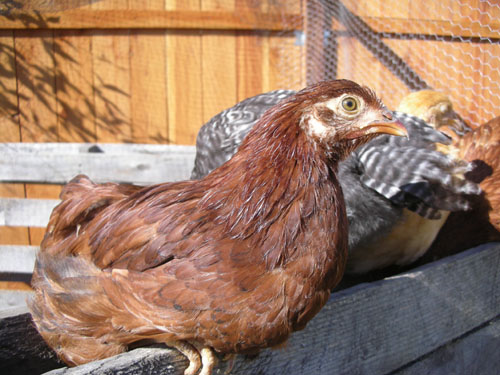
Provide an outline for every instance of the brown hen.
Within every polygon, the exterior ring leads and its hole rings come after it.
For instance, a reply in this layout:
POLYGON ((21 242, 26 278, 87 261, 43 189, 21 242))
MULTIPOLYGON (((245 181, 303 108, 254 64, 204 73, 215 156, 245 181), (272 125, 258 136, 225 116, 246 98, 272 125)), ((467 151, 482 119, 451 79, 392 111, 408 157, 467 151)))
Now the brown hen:
POLYGON ((477 164, 475 170, 467 177, 478 182, 484 194, 475 198, 472 211, 467 213, 456 212, 451 214, 431 247, 429 254, 429 258, 422 261, 437 259, 449 255, 489 242, 500 241, 500 117, 496 117, 488 122, 473 129, 464 136, 459 138, 449 147, 442 149, 455 157, 477 164))
POLYGON ((452 101, 445 94, 430 90, 425 90, 412 93, 405 97, 401 103, 399 109, 408 113, 419 116, 435 128, 449 135, 454 140, 450 145, 438 144, 437 149, 453 158, 475 163, 474 171, 469 172, 466 177, 471 180, 477 182, 483 191, 480 196, 471 197, 473 209, 467 212, 454 212, 450 214, 430 248, 428 254, 420 261, 425 262, 433 260, 465 250, 483 243, 500 240, 500 190, 496 185, 500 184, 500 118, 496 118, 481 126, 474 128, 468 126, 453 109, 452 101))
POLYGON ((407 135, 403 126, 391 120, 390 114, 372 92, 349 80, 321 82, 301 91, 269 110, 250 132, 234 157, 201 180, 161 184, 142 188, 128 185, 96 185, 82 175, 66 186, 62 194, 62 203, 54 210, 36 263, 33 284, 36 293, 30 307, 37 328, 47 342, 68 364, 75 365, 110 356, 126 350, 129 344, 146 339, 162 342, 181 351, 191 362, 185 374, 195 374, 203 362, 202 374, 210 374, 214 363, 214 350, 223 353, 253 352, 283 343, 292 332, 303 328, 327 301, 331 290, 340 280, 346 263, 347 225, 343 196, 336 176, 337 163, 357 147, 380 133, 407 135))

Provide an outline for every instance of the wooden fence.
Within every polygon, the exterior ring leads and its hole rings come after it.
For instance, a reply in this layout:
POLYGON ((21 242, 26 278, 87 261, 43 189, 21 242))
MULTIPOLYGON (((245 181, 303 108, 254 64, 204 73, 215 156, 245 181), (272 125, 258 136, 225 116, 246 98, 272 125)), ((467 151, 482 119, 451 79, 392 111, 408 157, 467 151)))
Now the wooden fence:
MULTIPOLYGON (((76 174, 87 173, 96 183, 109 182, 125 182, 145 185, 165 181, 173 181, 189 179, 194 162, 195 146, 140 144, 100 144, 78 143, 2 143, 0 147, 0 182, 40 184, 54 186, 68 183, 76 174)), ((0 310, 25 305, 26 298, 31 292, 30 283, 37 246, 20 244, 15 239, 11 242, 4 238, 0 247, 0 310)), ((56 199, 26 198, 0 198, 0 225, 9 228, 26 227, 42 230, 46 227, 52 209, 60 202, 56 199)))
MULTIPOLYGON (((81 0, 51 1, 6 0, 0 4, 0 142, 112 142, 193 144, 199 127, 216 113, 251 95, 278 88, 299 89, 308 82, 337 77, 350 78, 375 89, 392 109, 409 90, 427 85, 449 92, 460 115, 476 124, 498 115, 500 97, 487 82, 500 81, 500 60, 491 57, 500 56, 500 8, 477 0, 460 1, 446 0, 424 7, 413 2, 313 0, 151 0, 147 1, 81 0)), ((59 192, 57 187, 30 185, 5 185, 0 187, 1 196, 56 198, 59 192)), ((13 239, 28 244, 38 244, 42 231, 23 228, 0 228, 0 238, 13 239)))
MULTIPOLYGON (((286 24, 297 17, 299 3, 286 2, 291 15, 284 18, 275 12, 283 9, 285 3, 246 11, 245 1, 172 1, 70 1, 81 6, 77 9, 67 8, 59 11, 1 8, 15 2, 7 1, 0 5, 0 114, 0 142, 107 142, 128 143, 193 144, 199 127, 215 113, 251 95, 285 86, 287 74, 294 74, 293 70, 276 72, 285 53, 287 59, 298 60, 303 46, 295 45, 296 37, 286 24)), ((61 187, 47 184, 1 184, 0 196, 11 198, 44 198, 57 199, 61 187)), ((1 226, 0 239, 4 244, 38 245, 43 235, 43 229, 1 226)))
MULTIPOLYGON (((40 242, 50 210, 57 201, 61 185, 77 173, 86 173, 98 181, 129 181, 145 183, 188 178, 194 155, 194 141, 199 127, 213 115, 250 95, 279 88, 299 89, 307 83, 328 78, 350 78, 375 89, 391 109, 411 90, 430 86, 451 95, 457 111, 472 124, 479 124, 499 114, 500 48, 500 8, 497 3, 474 0, 448 0, 426 3, 390 0, 150 0, 80 0, 50 1, 7 0, 0 2, 0 241, 0 272, 16 276, 0 283, 0 297, 14 305, 30 293, 29 280, 36 248, 40 242)), ((399 276, 374 283, 360 285, 335 295, 305 331, 293 336, 286 350, 265 352, 255 361, 238 358, 232 373, 390 373, 394 374, 441 373, 495 373, 499 363, 492 351, 499 339, 498 249, 498 245, 473 250, 399 276)), ((134 364, 163 363, 169 371, 180 373, 180 366, 169 367, 173 354, 151 349, 123 355, 119 360, 109 360, 62 372, 84 374, 135 370, 134 364)))
MULTIPOLYGON (((446 92, 454 99, 456 111, 475 125, 499 114, 500 98, 493 83, 500 82, 500 6, 479 0, 437 1, 424 7, 418 2, 382 0, 148 0, 74 0, 45 2, 36 0, 4 0, 0 5, 0 142, 68 142, 137 143, 193 145, 199 127, 216 113, 251 95, 279 88, 298 89, 308 83, 322 79, 339 77, 352 79, 375 89, 390 108, 396 107, 401 97, 411 90, 428 85, 446 92)), ((0 185, 0 198, 57 199, 61 188, 58 184, 5 182, 0 185)), ((0 244, 39 245, 44 228, 2 225, 0 229, 0 244)), ((9 283, 6 288, 27 286, 9 283)))

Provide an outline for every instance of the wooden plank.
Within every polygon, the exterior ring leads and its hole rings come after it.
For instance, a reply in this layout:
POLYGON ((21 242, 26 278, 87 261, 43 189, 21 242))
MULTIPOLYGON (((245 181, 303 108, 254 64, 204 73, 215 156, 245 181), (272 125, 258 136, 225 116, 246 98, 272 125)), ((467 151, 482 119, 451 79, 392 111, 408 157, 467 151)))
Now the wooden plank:
POLYGON ((8 309, 27 307, 26 300, 33 295, 33 292, 28 290, 0 290, 0 310, 10 310, 8 309))
MULTIPOLYGON (((168 143, 167 88, 166 53, 166 30, 146 30, 132 30, 130 34, 130 79, 132 138, 134 143, 168 143)), ((136 10, 156 10, 163 11, 165 7, 165 0, 156 0, 152 1, 129 1, 129 8, 136 10)))
MULTIPOLYGON (((97 142, 132 142, 130 78, 130 30, 103 30, 92 32, 92 48, 94 77, 93 82, 96 122, 97 142)), ((92 11, 101 11, 110 12, 111 19, 120 20, 116 12, 127 10, 129 1, 120 0, 110 0, 90 4, 92 11)))
POLYGON ((16 53, 16 66, 18 85, 21 137, 23 142, 58 142, 55 84, 53 45, 53 31, 39 31, 36 38, 32 38, 32 33, 27 31, 16 31, 15 35, 16 53))
POLYGON ((33 272, 36 254, 38 247, 34 246, 0 246, 0 272, 25 273, 31 274, 33 272))
POLYGON ((92 47, 91 37, 88 31, 59 30, 55 31, 54 40, 55 78, 56 83, 58 132, 59 140, 63 142, 96 142, 95 116, 93 94, 93 80, 92 47))
MULTIPOLYGON (((219 362, 214 372, 224 373, 231 366, 230 374, 316 374, 320 373, 367 374, 385 374, 398 369, 477 328, 496 317, 500 307, 500 289, 495 281, 499 278, 500 244, 492 244, 482 246, 419 268, 410 272, 369 284, 362 284, 334 294, 328 303, 303 331, 294 333, 284 348, 276 350, 265 350, 252 360, 238 355, 233 363, 219 362)), ((81 366, 53 371, 51 375, 76 375, 106 373, 112 369, 113 373, 130 374, 140 372, 143 365, 147 373, 160 371, 167 374, 182 374, 187 363, 174 351, 163 349, 140 349, 115 357, 81 366)))
POLYGON ((51 213, 53 209, 60 201, 51 199, 32 199, 10 198, 0 198, 0 225, 15 227, 38 227, 45 228, 48 222, 51 213))
POLYGON ((500 368, 500 357, 498 354, 500 338, 500 319, 496 318, 479 329, 447 344, 421 359, 398 371, 391 373, 394 375, 418 375, 422 374, 433 375, 456 374, 468 374, 497 375, 500 368))
POLYGON ((236 13, 227 11, 167 10, 135 9, 73 9, 57 12, 12 11, 9 18, 0 16, 0 29, 153 29, 193 29, 216 30, 273 30, 277 31, 290 30, 290 25, 301 25, 301 16, 297 14, 272 14, 260 12, 236 13), (31 18, 34 22, 25 22, 31 18))
MULTIPOLYGON (((4 151, 4 157, 0 159, 0 181, 18 181, 52 183, 61 184, 66 183, 76 175, 81 173, 86 174, 96 182, 131 182, 139 184, 148 184, 169 181, 185 180, 189 178, 194 161, 195 148, 186 146, 169 147, 159 145, 147 148, 143 145, 129 148, 140 152, 121 152, 108 153, 113 147, 102 146, 103 152, 78 153, 51 152, 54 146, 45 147, 47 151, 42 150, 38 152, 36 147, 31 148, 32 152, 22 152, 28 148, 21 144, 15 145, 20 147, 16 152, 11 144, 0 144, 0 152, 4 151), (155 153, 147 152, 152 149, 155 153), (141 153, 141 148, 146 151, 141 153)), ((115 151, 124 150, 123 145, 116 145, 115 151)), ((83 145, 75 145, 75 150, 83 145)))
POLYGON ((131 142, 132 138, 130 107, 130 65, 129 52, 130 44, 129 31, 117 31, 112 33, 105 31, 92 36, 92 49, 94 78, 93 82, 95 109, 97 141, 102 142, 131 142))
POLYGON ((237 102, 241 101, 247 98, 264 92, 263 85, 263 48, 263 40, 267 39, 267 35, 260 33, 254 33, 238 32, 236 35, 236 57, 237 79, 237 102))
POLYGON ((68 143, 64 142, 58 143, 30 143, 4 142, 0 144, 0 152, 8 154, 54 154, 58 155, 75 154, 73 155, 90 153, 95 154, 103 153, 119 155, 126 154, 184 154, 193 154, 196 150, 194 146, 184 145, 139 144, 101 143, 68 143))
POLYGON ((146 32, 142 31, 138 32, 132 31, 130 37, 130 80, 132 136, 133 142, 140 143, 167 143, 168 137, 167 92, 166 48, 165 32, 161 30, 146 32))
POLYGON ((301 36, 289 33, 281 34, 272 33, 269 37, 269 90, 286 89, 300 90, 306 86, 306 59, 305 46, 302 42, 301 36))
POLYGON ((0 141, 19 141, 20 136, 18 115, 18 103, 16 81, 16 55, 14 47, 14 36, 12 31, 0 31, 0 88, 0 126, 2 130, 0 137, 0 141))
MULTIPOLYGON (((207 122, 213 116, 237 103, 237 80, 236 57, 236 35, 234 31, 222 32, 205 31, 202 36, 202 69, 203 105, 203 123, 207 122)), ((202 10, 234 11, 234 0, 222 2, 214 0, 202 2, 202 10)), ((194 141, 198 129, 192 135, 194 141)))
MULTIPOLYGON (((26 193, 28 200, 33 198, 50 199, 57 199, 60 195, 62 187, 61 185, 52 185, 46 184, 35 183, 33 184, 26 184, 26 193)), ((44 237, 45 233, 45 228, 35 227, 29 227, 30 241, 30 245, 39 246, 44 237)), ((40 165, 38 168, 42 169, 48 167, 45 165, 40 165)))
MULTIPOLYGON (((194 144, 196 135, 203 122, 203 105, 202 68, 202 52, 201 31, 192 30, 174 31, 168 30, 166 39, 167 59, 167 81, 168 89, 167 93, 168 105, 168 139, 170 143, 185 144, 194 144)), ((200 11, 200 0, 185 1, 179 0, 166 0, 166 8, 170 10, 193 11, 200 11)))
MULTIPOLYGON (((287 13, 276 14, 261 12, 241 13, 205 11, 175 10, 129 10, 125 9, 109 10, 101 10, 73 9, 57 12, 44 12, 40 14, 41 20, 33 11, 13 11, 11 18, 0 17, 0 29, 152 29, 193 29, 216 30, 258 30, 283 31, 302 30, 304 21, 300 15, 287 13), (37 21, 26 23, 26 19, 32 19, 37 21)), ((500 22, 479 23, 464 19, 460 20, 453 20, 377 17, 366 16, 361 18, 376 32, 381 33, 449 36, 475 38, 500 38, 500 22)))

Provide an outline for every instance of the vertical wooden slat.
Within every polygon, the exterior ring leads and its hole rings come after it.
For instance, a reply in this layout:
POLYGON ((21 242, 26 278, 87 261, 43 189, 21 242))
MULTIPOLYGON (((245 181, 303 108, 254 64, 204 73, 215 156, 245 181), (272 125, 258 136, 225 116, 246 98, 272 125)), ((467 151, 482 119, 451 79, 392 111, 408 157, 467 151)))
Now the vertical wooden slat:
MULTIPOLYGON (((131 114, 132 140, 136 143, 166 143, 168 138, 167 97, 166 83, 167 79, 166 62, 166 42, 165 31, 161 30, 146 31, 142 30, 132 30, 130 37, 130 50, 131 114)), ((165 8, 164 0, 142 3, 130 2, 130 9, 154 9, 161 10, 165 8)))
POLYGON ((58 133, 60 142, 96 142, 95 116, 93 94, 93 69, 91 49, 91 38, 88 31, 55 31, 54 37, 55 78, 56 82, 58 133))
MULTIPOLYGON (((244 32, 236 32, 236 57, 237 79, 237 102, 249 97, 263 92, 263 70, 264 66, 263 61, 263 39, 267 38, 267 33, 260 33, 248 31, 244 32)), ((245 12, 252 12, 263 11, 261 1, 246 0, 235 0, 235 13, 242 14, 245 12)))
POLYGON ((17 70, 21 134, 22 142, 58 142, 55 86, 54 68, 53 37, 53 31, 39 30, 34 36, 32 31, 16 31, 15 34, 17 70))
MULTIPOLYGON (((97 140, 101 142, 130 142, 132 138, 130 107, 131 98, 130 91, 130 30, 101 30, 94 33, 92 39, 94 101, 95 105, 96 125, 97 140)), ((123 0, 107 0, 105 1, 92 3, 91 8, 96 9, 126 9, 129 1, 123 0)))
MULTIPOLYGON (((219 112, 233 105, 237 102, 236 46, 235 39, 235 32, 223 32, 205 31, 202 36, 202 75, 203 95, 204 99, 203 104, 203 122, 207 121, 213 116, 219 112)), ((203 0, 201 6, 201 10, 214 11, 221 10, 230 11, 234 11, 235 7, 234 0, 203 0)))
MULTIPOLYGON (((296 34, 291 32, 273 32, 269 34, 267 54, 263 59, 269 66, 267 77, 268 90, 283 89, 291 89, 298 90, 304 87, 307 81, 307 68, 310 62, 306 50, 306 37, 300 33, 296 34)), ((303 9, 305 5, 305 1, 295 0, 291 1, 281 0, 266 0, 267 6, 270 13, 280 14, 285 11, 294 14, 303 14, 303 9)), ((298 30, 303 30, 299 25, 295 25, 298 30)))
POLYGON ((265 36, 252 33, 245 33, 239 32, 236 41, 237 63, 237 102, 249 97, 263 92, 263 64, 263 40, 265 36))
MULTIPOLYGON (((168 89, 167 93, 168 109, 168 138, 171 143, 182 144, 194 144, 197 132, 203 123, 202 115, 203 99, 202 84, 202 74, 201 35, 200 31, 168 31, 166 39, 167 51, 166 61, 167 65, 167 83, 168 89)), ((183 1, 179 0, 166 0, 166 10, 201 10, 200 0, 183 1)))

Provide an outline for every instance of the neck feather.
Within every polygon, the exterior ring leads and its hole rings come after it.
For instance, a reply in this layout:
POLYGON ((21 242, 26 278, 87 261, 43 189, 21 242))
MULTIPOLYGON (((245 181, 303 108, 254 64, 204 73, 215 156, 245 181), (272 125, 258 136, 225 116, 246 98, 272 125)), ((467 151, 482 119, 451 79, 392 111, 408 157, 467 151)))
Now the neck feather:
POLYGON ((254 248, 260 249, 268 268, 274 268, 294 259, 304 252, 311 239, 309 234, 313 228, 316 236, 326 236, 324 242, 334 247, 346 247, 338 235, 346 226, 344 202, 336 176, 337 161, 316 149, 317 145, 300 129, 300 119, 296 114, 285 120, 278 118, 279 122, 259 123, 249 134, 237 153, 225 164, 210 175, 210 185, 201 203, 204 208, 217 210, 216 221, 226 227, 225 233, 231 238, 243 240, 254 248))

